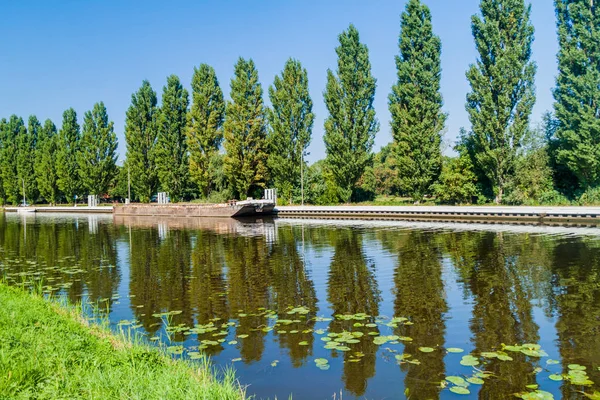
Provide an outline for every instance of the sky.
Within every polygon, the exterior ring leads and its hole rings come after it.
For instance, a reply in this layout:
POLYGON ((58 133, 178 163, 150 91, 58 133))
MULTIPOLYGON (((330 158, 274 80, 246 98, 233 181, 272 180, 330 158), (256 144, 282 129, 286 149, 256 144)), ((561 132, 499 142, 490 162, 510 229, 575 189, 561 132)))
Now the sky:
MULTIPOLYGON (((399 18, 408 0, 329 0, 181 1, 171 2, 154 0, 136 1, 105 0, 17 1, 0 0, 0 118, 16 114, 26 119, 32 113, 42 120, 49 118, 60 128, 63 111, 72 106, 76 110, 81 124, 85 111, 92 109, 94 103, 104 101, 119 138, 119 164, 125 157, 124 125, 126 112, 133 94, 146 78, 160 97, 168 75, 177 74, 188 91, 194 67, 204 62, 214 67, 227 99, 235 62, 239 57, 252 58, 255 62, 268 106, 268 87, 290 57, 300 60, 307 70, 315 120, 308 162, 324 158, 323 123, 328 113, 323 100, 327 69, 335 70, 337 63, 335 48, 338 44, 338 35, 352 23, 359 29, 361 41, 368 46, 373 75, 377 80, 375 107, 380 126, 375 142, 375 151, 392 140, 387 97, 396 80, 395 57, 398 53, 399 18)), ((471 16, 479 11, 479 0, 423 0, 431 8, 434 31, 442 40, 442 92, 445 110, 449 115, 444 136, 444 151, 449 154, 460 128, 470 126, 465 107, 465 98, 469 88, 464 72, 477 58, 470 25, 471 16)), ((532 56, 539 66, 536 78, 537 100, 532 117, 532 127, 540 123, 543 113, 553 107, 552 90, 557 72, 556 55, 558 48, 552 0, 531 0, 533 24, 536 30, 532 56)))

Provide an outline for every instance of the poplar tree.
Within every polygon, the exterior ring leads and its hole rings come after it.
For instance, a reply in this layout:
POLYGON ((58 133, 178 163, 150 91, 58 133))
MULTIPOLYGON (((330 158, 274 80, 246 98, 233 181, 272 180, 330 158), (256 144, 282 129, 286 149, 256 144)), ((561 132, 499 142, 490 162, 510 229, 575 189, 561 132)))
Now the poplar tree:
POLYGON ((116 156, 117 139, 114 129, 114 123, 109 120, 106 108, 103 102, 99 102, 94 105, 92 110, 85 113, 83 127, 80 142, 80 150, 77 157, 81 186, 91 195, 102 195, 107 193, 118 172, 116 166, 117 154, 116 156))
POLYGON ((25 196, 29 203, 34 203, 37 199, 38 191, 34 168, 36 153, 37 138, 41 129, 41 125, 36 116, 33 115, 28 118, 28 127, 25 135, 18 135, 17 148, 17 175, 22 194, 24 185, 25 191, 25 196))
POLYGON ((168 192, 171 199, 176 202, 183 199, 187 188, 189 174, 188 153, 186 141, 186 123, 189 99, 187 90, 183 87, 177 75, 172 75, 167 78, 167 85, 163 87, 162 104, 158 120, 158 134, 156 150, 156 162, 159 181, 163 191, 168 192))
POLYGON ((275 77, 273 85, 269 87, 269 95, 272 106, 267 112, 270 129, 269 134, 269 154, 268 165, 272 178, 281 198, 288 200, 291 204, 294 196, 302 186, 301 179, 306 166, 304 158, 307 154, 307 149, 310 143, 314 118, 312 111, 312 100, 309 93, 307 71, 302 66, 299 60, 288 59, 280 76, 275 77))
POLYGON ((600 4, 593 0, 555 0, 559 43, 558 64, 559 72, 554 93, 555 103, 554 107, 558 124, 556 128, 556 158, 559 164, 566 166, 576 177, 580 187, 584 189, 600 185, 600 4))
POLYGON ((5 139, 5 135, 7 135, 7 130, 8 124, 5 118, 1 118, 0 121, 0 204, 4 205, 6 202, 6 197, 4 189, 3 176, 2 170, 3 170, 4 145, 5 139))
POLYGON ((392 88, 389 100, 392 134, 396 144, 398 176, 402 190, 410 195, 416 201, 420 201, 440 175, 442 163, 441 142, 441 133, 444 127, 446 116, 442 111, 443 100, 440 91, 441 69, 441 39, 433 33, 430 9, 419 0, 410 0, 401 16, 401 31, 399 39, 400 55, 396 56, 397 82, 392 88))
POLYGON ((19 203, 22 196, 22 185, 19 180, 17 166, 18 145, 19 137, 23 136, 27 134, 25 125, 23 119, 13 114, 4 126, 2 141, 1 173, 4 192, 7 202, 15 205, 19 203))
POLYGON ((210 171, 210 161, 219 150, 223 139, 222 127, 225 115, 225 101, 214 69, 206 64, 201 64, 198 68, 194 68, 194 73, 192 77, 192 103, 188 118, 187 143, 190 155, 189 162, 190 175, 191 179, 198 187, 205 199, 213 186, 210 171))
POLYGON ((245 60, 240 57, 235 66, 235 72, 230 84, 231 90, 230 94, 231 100, 227 102, 224 129, 226 155, 224 161, 224 169, 234 196, 241 198, 251 195, 258 195, 258 190, 265 187, 267 179, 267 136, 265 122, 265 111, 263 103, 263 92, 255 65, 253 60, 245 60))
POLYGON ((80 127, 77 121, 77 115, 74 109, 70 108, 63 113, 63 117, 62 126, 58 134, 57 142, 56 163, 56 169, 58 180, 58 186, 64 195, 68 203, 73 204, 75 200, 75 196, 80 193, 80 185, 78 169, 77 155, 79 151, 80 131, 80 127))
POLYGON ((327 73, 327 81, 324 98, 329 114, 325 121, 325 130, 324 139, 326 151, 326 163, 334 177, 340 199, 345 202, 349 201, 358 181, 367 166, 371 165, 373 156, 372 151, 375 135, 379 128, 373 105, 376 87, 376 80, 372 75, 367 46, 360 42, 358 30, 351 24, 348 30, 339 35, 339 45, 336 49, 338 60, 337 75, 329 69, 327 73))
POLYGON ((155 155, 158 132, 158 120, 157 95, 148 81, 144 80, 139 90, 132 95, 131 104, 126 112, 125 135, 127 150, 124 168, 128 169, 132 186, 134 197, 143 202, 149 202, 152 196, 156 191, 158 184, 155 155))
POLYGON ((525 5, 524 0, 482 0, 480 4, 481 16, 475 14, 472 18, 472 31, 479 56, 476 64, 472 64, 466 74, 472 90, 467 96, 466 107, 472 126, 468 139, 473 149, 473 162, 475 167, 488 181, 497 203, 501 202, 504 191, 513 173, 518 149, 528 128, 529 119, 535 100, 535 92, 534 79, 537 65, 531 60, 531 46, 534 39, 534 28, 530 21, 531 5, 525 5))
POLYGON ((57 156, 57 130, 55 124, 48 118, 39 132, 37 140, 35 168, 35 173, 37 181, 37 185, 41 196, 49 203, 53 205, 57 203, 59 199, 58 179, 56 170, 57 156))

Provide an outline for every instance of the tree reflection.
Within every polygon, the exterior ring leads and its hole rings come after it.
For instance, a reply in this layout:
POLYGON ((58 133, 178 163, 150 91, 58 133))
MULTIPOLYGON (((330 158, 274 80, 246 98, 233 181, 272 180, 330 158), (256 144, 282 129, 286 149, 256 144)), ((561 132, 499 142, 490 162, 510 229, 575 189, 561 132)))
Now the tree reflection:
POLYGON ((404 351, 420 361, 422 365, 402 364, 402 369, 406 371, 405 380, 405 386, 411 394, 418 394, 419 398, 435 398, 439 397, 440 387, 439 382, 445 378, 444 354, 440 349, 427 354, 419 352, 418 348, 423 346, 435 348, 444 344, 445 326, 445 314, 448 308, 445 298, 444 285, 442 275, 441 256, 435 234, 424 232, 412 232, 402 236, 402 240, 395 240, 398 245, 398 263, 394 275, 396 297, 394 303, 395 316, 408 318, 414 325, 402 325, 396 330, 397 335, 410 337, 414 341, 405 343, 404 351))
POLYGON ((290 358, 294 367, 300 367, 312 353, 314 338, 312 331, 315 324, 314 318, 317 313, 317 301, 314 285, 307 273, 304 261, 299 253, 297 238, 300 233, 297 229, 291 226, 283 226, 278 228, 278 243, 273 247, 269 257, 273 289, 276 301, 276 309, 279 319, 301 320, 302 322, 279 326, 275 333, 283 330, 287 332, 277 335, 280 346, 288 349, 290 358), (290 307, 299 307, 304 306, 310 310, 309 314, 301 316, 295 315, 291 317, 287 313, 290 307), (299 342, 306 342, 308 345, 300 345, 299 342), (292 335, 290 331, 298 331, 292 335))
MULTIPOLYGON (((130 256, 130 291, 132 311, 148 332, 154 334, 161 326, 161 320, 152 315, 170 311, 182 312, 172 316, 171 325, 175 326, 180 324, 191 326, 193 322, 190 304, 189 285, 191 244, 189 232, 184 230, 172 230, 161 240, 158 230, 154 229, 147 230, 135 229, 131 231, 130 256)), ((180 341, 184 339, 183 334, 176 334, 173 339, 180 341)))
MULTIPOLYGON (((380 294, 374 272, 375 264, 364 256, 361 234, 353 229, 336 229, 333 238, 334 253, 330 267, 328 283, 328 298, 334 315, 344 315, 362 313, 369 315, 371 322, 379 313, 380 294)), ((364 336, 360 342, 350 346, 352 351, 343 353, 344 365, 343 379, 346 389, 358 396, 363 395, 366 391, 368 379, 375 375, 375 369, 377 348, 372 339, 367 333, 377 328, 366 329, 359 329, 364 332, 364 336), (364 355, 359 362, 350 362, 353 352, 363 353, 364 355)), ((353 325, 356 321, 347 321, 336 318, 330 323, 330 332, 354 331, 353 325)))
MULTIPOLYGON (((471 294, 474 302, 470 327, 473 335, 472 339, 476 353, 501 349, 502 344, 538 343, 538 327, 533 318, 532 311, 532 295, 526 283, 526 275, 522 274, 518 250, 520 236, 491 233, 454 233, 448 242, 450 255, 467 289, 471 294)), ((495 399, 506 398, 506 394, 523 391, 527 384, 535 384, 534 362, 521 354, 511 353, 514 361, 508 362, 492 359, 485 369, 495 374, 497 378, 489 380, 481 387, 480 398, 495 399)))
MULTIPOLYGON (((600 372, 594 368, 600 364, 600 247, 596 238, 592 239, 577 238, 562 241, 555 247, 553 267, 557 289, 555 293, 555 301, 558 319, 556 325, 559 347, 564 373, 567 373, 567 365, 572 364, 586 365, 589 378, 600 385, 600 372)), ((567 384, 563 384, 562 389, 563 399, 579 399, 584 397, 577 387, 567 384)))
POLYGON ((269 256, 268 247, 263 237, 254 237, 235 236, 227 238, 225 257, 227 266, 228 298, 232 315, 245 314, 239 318, 239 325, 237 329, 237 335, 248 335, 248 337, 240 338, 240 353, 243 360, 248 363, 260 360, 264 351, 264 339, 267 333, 262 329, 267 327, 268 323, 267 318, 262 311, 270 309, 271 301, 269 290, 270 273, 269 266, 269 256))

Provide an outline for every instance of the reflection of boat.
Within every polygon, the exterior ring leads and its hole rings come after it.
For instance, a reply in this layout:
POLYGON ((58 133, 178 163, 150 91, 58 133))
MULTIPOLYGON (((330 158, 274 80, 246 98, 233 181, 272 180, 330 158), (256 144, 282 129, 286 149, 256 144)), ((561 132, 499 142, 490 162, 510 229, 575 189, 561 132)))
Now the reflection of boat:
POLYGON ((241 219, 227 218, 187 218, 169 217, 133 216, 119 215, 115 214, 113 218, 113 222, 118 225, 140 228, 157 228, 160 234, 165 234, 170 230, 186 229, 197 230, 207 230, 215 232, 219 234, 233 234, 245 236, 269 236, 275 225, 272 218, 268 217, 248 218, 241 219))
POLYGON ((36 208, 34 207, 17 207, 16 209, 17 213, 34 213, 36 212, 36 208))
POLYGON ((239 217, 272 215, 275 204, 274 200, 245 200, 247 201, 232 202, 225 204, 184 204, 180 203, 162 204, 128 204, 114 207, 114 216, 142 216, 165 217, 239 217))

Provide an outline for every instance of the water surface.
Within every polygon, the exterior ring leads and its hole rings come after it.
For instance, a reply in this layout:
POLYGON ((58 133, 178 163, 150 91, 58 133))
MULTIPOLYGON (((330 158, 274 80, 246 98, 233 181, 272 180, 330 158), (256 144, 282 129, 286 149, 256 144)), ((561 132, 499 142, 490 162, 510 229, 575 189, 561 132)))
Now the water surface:
POLYGON ((468 384, 469 398, 494 399, 514 398, 515 393, 535 392, 534 385, 558 398, 581 399, 600 388, 600 230, 591 228, 549 228, 529 226, 442 224, 408 222, 369 222, 290 220, 175 219, 122 218, 113 221, 112 216, 14 215, 0 216, 0 272, 12 283, 29 283, 41 279, 47 291, 66 296, 72 301, 89 300, 106 310, 114 329, 134 326, 148 338, 167 344, 181 358, 200 351, 208 353, 217 365, 234 366, 241 381, 256 398, 302 399, 353 398, 384 399, 429 399, 462 397, 450 391, 454 384, 441 384, 447 376, 471 377, 486 370, 484 385, 468 384), (595 384, 586 386, 550 380, 550 375, 567 375, 576 363, 595 384), (521 345, 527 343, 542 346, 531 355, 503 350, 503 345, 521 345), (481 357, 482 351, 509 355, 512 361, 481 357), (476 367, 460 365, 463 356, 473 354, 479 363, 476 367), (325 347, 341 337, 339 350, 325 347), (464 353, 449 353, 447 348, 462 348, 464 353), (169 321, 171 337, 165 334, 165 321, 169 321), (320 369, 315 359, 328 360, 320 369), (375 339, 387 336, 384 344, 375 339))

